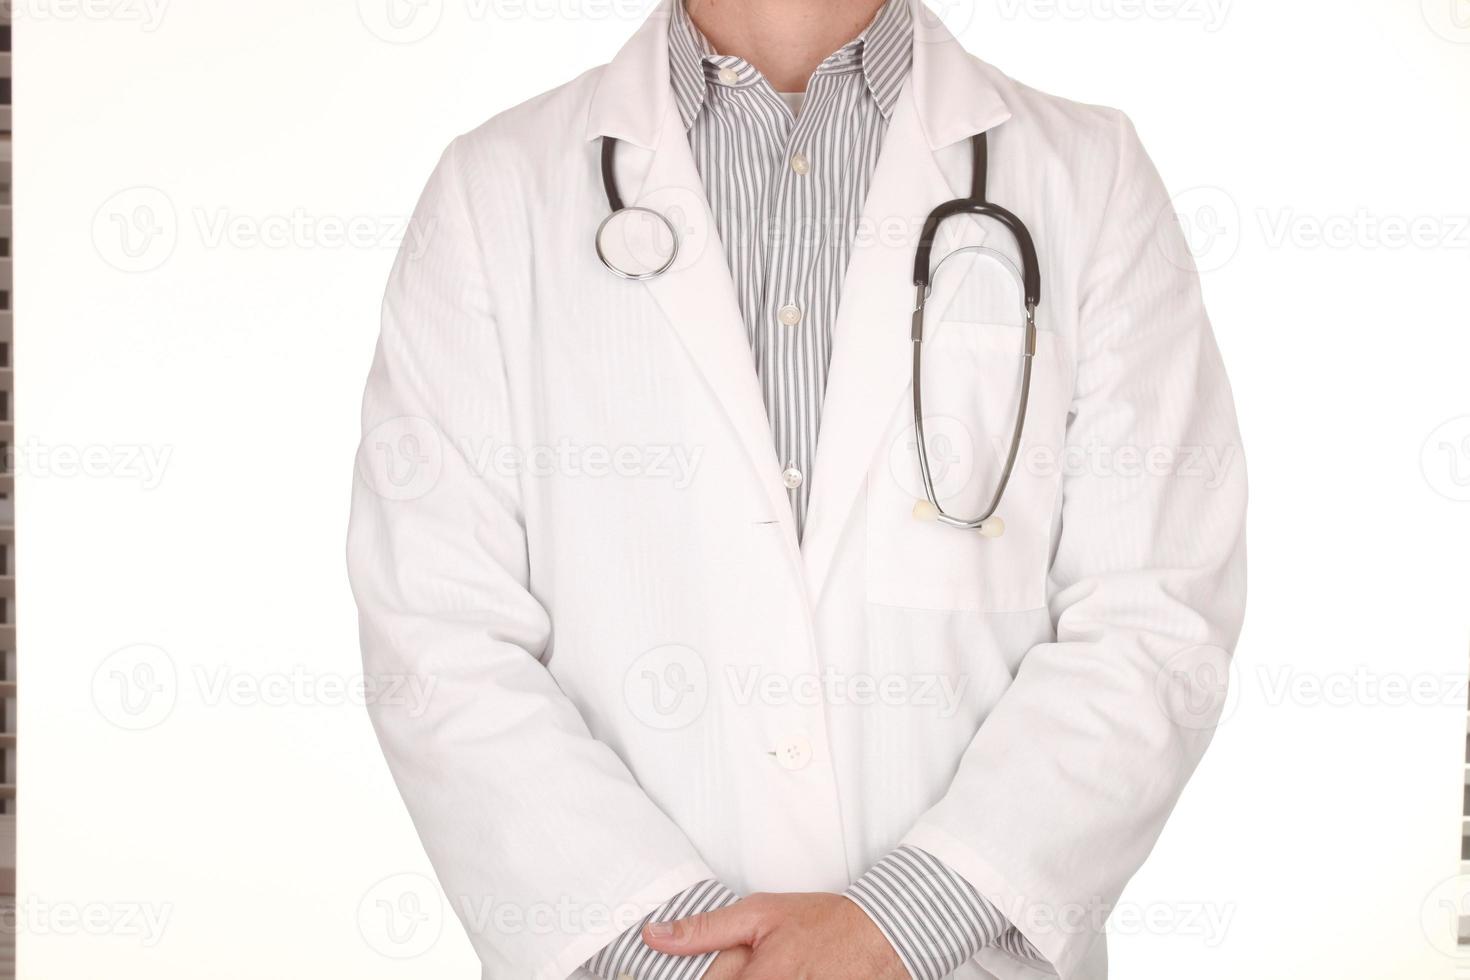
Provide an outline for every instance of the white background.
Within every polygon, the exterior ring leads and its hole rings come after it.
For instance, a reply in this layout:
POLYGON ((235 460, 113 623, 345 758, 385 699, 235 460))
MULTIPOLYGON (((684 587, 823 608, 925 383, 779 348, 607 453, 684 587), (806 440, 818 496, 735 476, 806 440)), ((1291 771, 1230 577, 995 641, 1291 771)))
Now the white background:
MULTIPOLYGON (((420 0, 389 23, 390 0, 226 3, 197 0, 17 0, 16 143, 22 707, 20 881, 21 976, 28 978, 461 978, 479 975, 466 939, 421 875, 429 870, 358 705, 341 693, 360 671, 342 548, 359 397, 393 246, 426 175, 452 135, 611 56, 643 14, 595 0, 420 0)), ((1467 190, 1470 7, 1462 0, 1054 0, 958 0, 943 15, 976 54, 1043 90, 1128 110, 1172 191, 1199 255, 1209 307, 1236 387, 1252 478, 1250 603, 1230 716, 1113 927, 1114 975, 1121 978, 1450 978, 1449 934, 1458 849, 1470 560, 1470 197, 1467 190)))

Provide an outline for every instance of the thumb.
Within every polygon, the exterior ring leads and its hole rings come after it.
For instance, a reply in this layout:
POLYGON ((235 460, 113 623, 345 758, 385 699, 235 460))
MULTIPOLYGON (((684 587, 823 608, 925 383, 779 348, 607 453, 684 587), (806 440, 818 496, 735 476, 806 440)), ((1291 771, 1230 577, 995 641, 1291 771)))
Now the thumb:
POLYGON ((674 955, 692 955, 752 944, 758 931, 759 908, 745 899, 723 908, 672 921, 649 923, 643 929, 642 938, 647 945, 658 951, 674 955))

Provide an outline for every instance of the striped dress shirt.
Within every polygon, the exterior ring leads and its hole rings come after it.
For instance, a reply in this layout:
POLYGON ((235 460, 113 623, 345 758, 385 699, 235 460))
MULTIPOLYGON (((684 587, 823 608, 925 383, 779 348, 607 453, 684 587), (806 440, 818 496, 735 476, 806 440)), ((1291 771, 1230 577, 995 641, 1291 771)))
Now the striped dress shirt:
POLYGON ((804 525, 835 322, 845 274, 870 180, 892 112, 912 63, 912 17, 906 0, 889 0, 863 34, 826 58, 809 78, 800 114, 796 114, 749 61, 716 53, 679 4, 674 5, 669 48, 671 86, 727 259, 799 535, 804 525))
MULTIPOLYGON (((841 287, 871 176, 893 110, 912 63, 913 33, 909 0, 888 0, 867 29, 820 64, 809 80, 799 115, 745 59, 717 54, 678 3, 668 34, 671 86, 727 259, 798 529, 803 527, 841 287)), ((1036 951, 976 889, 931 854, 901 845, 851 885, 846 895, 876 923, 915 980, 940 980, 984 947, 993 945, 1044 970, 1049 968, 1036 951)), ((589 960, 586 968, 606 980, 695 980, 705 973, 716 954, 680 957, 656 953, 640 941, 642 925, 718 909, 738 900, 734 891, 709 880, 676 895, 589 960)))

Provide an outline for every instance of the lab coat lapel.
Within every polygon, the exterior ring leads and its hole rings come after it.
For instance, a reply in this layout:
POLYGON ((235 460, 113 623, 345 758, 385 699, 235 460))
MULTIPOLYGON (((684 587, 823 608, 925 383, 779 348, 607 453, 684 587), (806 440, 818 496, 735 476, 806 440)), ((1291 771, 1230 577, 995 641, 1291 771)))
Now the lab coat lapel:
POLYGON ((646 289, 659 305, 677 337, 729 419, 755 471, 753 475, 769 505, 770 519, 782 525, 794 558, 797 549, 795 527, 753 363, 753 357, 726 260, 683 125, 671 93, 668 65, 667 33, 674 0, 664 0, 605 69, 590 104, 586 136, 590 142, 609 135, 618 139, 614 170, 626 204, 653 208, 670 219, 680 239, 675 266, 663 276, 629 287, 646 289))
POLYGON ((795 524, 787 494, 779 479, 780 468, 754 364, 751 346, 739 308, 728 266, 685 134, 675 109, 669 108, 670 115, 652 159, 640 198, 670 216, 681 236, 680 253, 671 272, 646 284, 738 433, 771 508, 771 518, 785 526, 793 552, 796 547, 795 524))
MULTIPOLYGON (((969 152, 962 142, 1010 117, 985 70, 920 5, 916 5, 916 39, 913 72, 896 106, 874 174, 844 283, 813 471, 812 493, 802 547, 811 602, 819 602, 831 565, 876 454, 887 451, 891 418, 901 397, 910 391, 912 360, 910 321, 914 306, 913 261, 920 229, 929 212, 944 201, 969 194, 969 152), (908 230, 904 236, 884 232, 896 226, 908 230)), ((940 230, 933 253, 935 261, 958 245, 977 244, 985 238, 982 225, 969 219, 950 219, 940 230)), ((964 266, 946 271, 926 303, 929 312, 946 310, 964 266)), ((960 256, 956 262, 971 262, 974 256, 960 256)))

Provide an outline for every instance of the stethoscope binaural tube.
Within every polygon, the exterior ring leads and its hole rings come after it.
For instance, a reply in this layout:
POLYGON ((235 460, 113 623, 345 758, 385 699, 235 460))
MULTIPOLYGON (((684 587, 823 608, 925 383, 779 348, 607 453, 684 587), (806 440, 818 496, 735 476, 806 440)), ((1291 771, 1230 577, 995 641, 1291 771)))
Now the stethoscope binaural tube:
POLYGON ((915 305, 911 319, 913 409, 917 453, 926 499, 915 504, 914 517, 958 528, 976 530, 985 537, 999 537, 1004 531, 1004 523, 996 513, 1010 480, 1023 436, 1036 344, 1035 311, 1040 301, 1040 268, 1034 243, 1025 225, 1012 212, 986 201, 987 149, 986 133, 971 136, 973 163, 971 196, 943 203, 927 216, 916 252, 914 267, 915 305), (941 221, 961 213, 993 218, 1011 232, 1021 252, 1021 270, 1026 319, 1022 353, 1023 363, 1021 388, 1007 454, 996 489, 983 513, 972 519, 957 518, 943 511, 934 488, 924 430, 921 385, 924 310, 933 275, 930 263, 933 243, 941 221))
POLYGON ((679 239, 672 222, 663 214, 651 208, 639 206, 625 206, 618 191, 613 167, 616 139, 605 135, 602 139, 600 167, 603 186, 609 204, 610 212, 599 224, 594 237, 594 246, 598 258, 609 271, 620 278, 632 281, 644 281, 657 278, 669 270, 677 259, 679 250, 679 239), (647 215, 663 225, 670 237, 671 246, 668 258, 657 268, 641 271, 631 271, 618 267, 607 253, 603 243, 603 236, 615 219, 633 213, 647 215))

